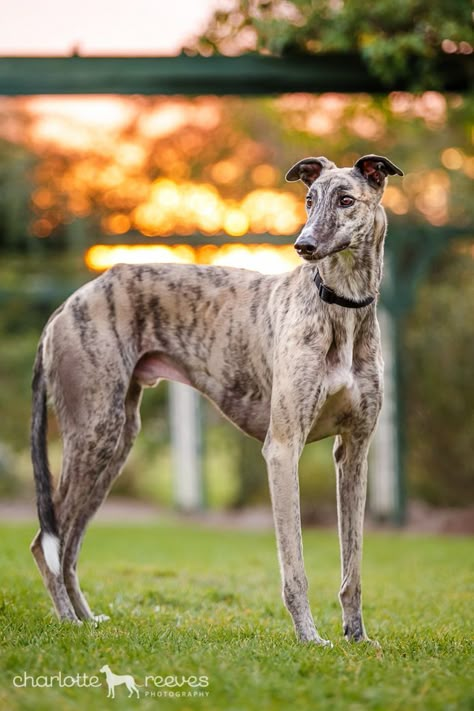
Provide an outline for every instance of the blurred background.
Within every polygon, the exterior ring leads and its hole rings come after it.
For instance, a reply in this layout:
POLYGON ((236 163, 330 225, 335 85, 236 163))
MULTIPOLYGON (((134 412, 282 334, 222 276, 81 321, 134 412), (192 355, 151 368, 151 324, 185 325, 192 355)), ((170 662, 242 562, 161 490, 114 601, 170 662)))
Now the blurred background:
MULTIPOLYGON (((0 492, 6 512, 18 500, 34 500, 28 441, 31 368, 38 339, 48 316, 73 290, 116 262, 164 261, 230 265, 277 273, 294 268, 298 262, 291 244, 305 220, 302 187, 284 183, 285 170, 305 155, 324 155, 344 166, 366 153, 386 154, 405 171, 404 179, 392 179, 383 197, 389 220, 386 269, 380 312, 386 349, 387 401, 371 461, 370 506, 373 517, 401 522, 451 508, 467 531, 474 502, 473 314, 474 290, 472 99, 459 75, 473 56, 468 10, 451 3, 397 1, 379 0, 364 4, 363 22, 354 2, 256 1, 154 3, 81 2, 81 8, 51 0, 37 8, 28 7, 29 22, 25 24, 23 2, 10 6, 0 32, 0 199, 0 492), (356 58, 363 70, 356 92, 326 78, 323 91, 311 90, 260 91, 210 94, 199 80, 187 96, 173 89, 174 65, 170 64, 167 93, 113 89, 93 94, 97 73, 81 76, 81 95, 47 95, 44 75, 31 79, 35 59, 22 67, 8 57, 71 56, 61 67, 61 85, 78 76, 82 56, 143 57, 143 72, 164 72, 151 56, 175 56, 175 62, 203 62, 202 57, 280 57, 282 74, 293 57, 327 61, 328 73, 334 58, 356 58), (120 23, 110 21, 119 11, 120 23)), ((164 384, 145 393, 142 409, 143 428, 113 494, 166 507, 227 511, 270 506, 260 444, 244 437, 203 400, 181 386, 164 384)), ((302 510, 307 522, 333 521, 335 513, 335 488, 330 439, 305 448, 300 467, 302 510)), ((60 471, 61 447, 54 421, 50 425, 50 454, 54 472, 60 471)))

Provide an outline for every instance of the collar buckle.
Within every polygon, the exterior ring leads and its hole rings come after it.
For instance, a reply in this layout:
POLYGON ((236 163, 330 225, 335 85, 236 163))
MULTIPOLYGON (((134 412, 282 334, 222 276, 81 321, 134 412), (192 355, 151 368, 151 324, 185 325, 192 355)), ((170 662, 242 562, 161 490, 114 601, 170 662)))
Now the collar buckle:
POLYGON ((338 299, 335 293, 321 281, 317 286, 318 288, 318 293, 321 299, 327 303, 332 304, 338 299))

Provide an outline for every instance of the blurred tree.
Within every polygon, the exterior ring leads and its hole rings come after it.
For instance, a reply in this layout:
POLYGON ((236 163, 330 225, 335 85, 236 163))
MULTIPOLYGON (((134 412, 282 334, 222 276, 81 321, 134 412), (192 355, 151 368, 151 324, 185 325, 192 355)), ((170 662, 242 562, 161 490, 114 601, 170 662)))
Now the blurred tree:
POLYGON ((10 448, 1 442, 0 443, 0 497, 14 495, 20 490, 20 485, 15 472, 14 463, 14 456, 10 448))
POLYGON ((321 52, 358 52, 365 61, 370 71, 387 84, 399 78, 405 80, 412 89, 438 86, 437 64, 441 53, 472 53, 473 38, 470 4, 456 0, 332 0, 229 0, 224 7, 216 10, 203 34, 188 46, 187 52, 196 51, 205 55, 216 53, 235 55, 248 51, 277 55, 301 53, 314 54, 321 52))
POLYGON ((29 243, 27 226, 29 214, 29 203, 31 187, 27 177, 34 159, 33 155, 23 145, 0 139, 0 249, 26 249, 29 243))
POLYGON ((474 249, 472 243, 460 245, 444 253, 434 263, 427 280, 419 289, 416 306, 408 318, 404 334, 404 351, 403 358, 406 376, 404 389, 405 409, 407 420, 407 460, 409 475, 410 493, 437 505, 470 505, 474 500, 474 460, 473 455, 474 409, 473 403, 474 383, 473 367, 474 335, 472 314, 474 303, 474 249))

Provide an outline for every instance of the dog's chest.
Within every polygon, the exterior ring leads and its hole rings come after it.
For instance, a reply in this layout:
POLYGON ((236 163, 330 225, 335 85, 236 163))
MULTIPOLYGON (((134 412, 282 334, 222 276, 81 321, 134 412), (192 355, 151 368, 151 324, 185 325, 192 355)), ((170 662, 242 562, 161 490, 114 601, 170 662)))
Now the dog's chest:
POLYGON ((328 398, 338 393, 343 390, 351 390, 354 385, 354 378, 352 369, 353 357, 352 348, 346 347, 345 352, 339 353, 337 360, 333 362, 327 360, 327 367, 325 381, 325 388, 328 398))
POLYGON ((356 324, 354 316, 351 313, 346 321, 335 321, 332 325, 332 335, 326 355, 325 362, 325 371, 324 384, 328 398, 344 389, 350 389, 353 385, 354 380, 352 369, 354 357, 354 347, 356 324))
POLYGON ((312 441, 336 434, 340 431, 342 426, 349 424, 356 415, 360 405, 360 391, 358 379, 354 374, 353 366, 354 360, 354 341, 355 323, 351 320, 349 324, 336 323, 332 331, 332 339, 325 358, 323 382, 322 381, 323 402, 311 430, 308 441, 312 441))

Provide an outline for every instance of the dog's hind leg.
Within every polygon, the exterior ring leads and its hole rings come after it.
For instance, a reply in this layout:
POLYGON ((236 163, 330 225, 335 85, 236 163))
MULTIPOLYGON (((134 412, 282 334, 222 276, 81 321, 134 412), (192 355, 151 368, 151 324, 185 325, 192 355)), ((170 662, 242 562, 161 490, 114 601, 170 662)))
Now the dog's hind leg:
POLYGON ((91 610, 80 587, 77 571, 77 561, 85 531, 88 523, 100 507, 114 481, 119 474, 126 460, 140 427, 139 405, 141 400, 142 388, 138 383, 132 380, 125 402, 125 422, 122 429, 119 443, 107 466, 97 478, 91 489, 82 497, 74 500, 73 509, 67 512, 68 529, 63 548, 63 567, 64 579, 69 596, 77 616, 83 620, 92 619, 103 620, 108 618, 104 615, 94 615, 91 610))
POLYGON ((32 545, 31 549, 60 619, 78 621, 78 616, 70 598, 65 581, 64 572, 64 550, 78 511, 82 512, 91 492, 114 457, 120 445, 125 420, 124 405, 118 396, 109 409, 98 409, 92 413, 86 411, 86 398, 80 404, 81 420, 75 428, 63 428, 64 449, 62 470, 59 484, 53 496, 58 532, 58 536, 45 541, 43 536, 36 538, 32 545), (54 550, 48 551, 48 544, 54 545, 54 550))
POLYGON ((46 561, 44 549, 42 543, 42 533, 40 529, 33 540, 30 549, 43 579, 45 585, 51 597, 58 616, 62 620, 67 620, 78 623, 79 621, 66 588, 61 570, 53 572, 46 561))

